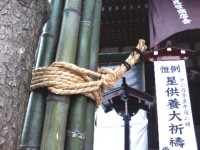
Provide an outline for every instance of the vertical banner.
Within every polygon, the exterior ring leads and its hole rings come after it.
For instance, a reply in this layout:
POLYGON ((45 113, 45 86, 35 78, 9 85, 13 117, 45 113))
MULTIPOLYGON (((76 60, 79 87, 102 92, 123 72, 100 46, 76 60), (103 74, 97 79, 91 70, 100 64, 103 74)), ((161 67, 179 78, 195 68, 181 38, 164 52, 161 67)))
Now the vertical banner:
POLYGON ((155 81, 156 88, 157 106, 158 120, 159 142, 159 146, 160 150, 197 150, 197 146, 192 115, 190 100, 186 72, 185 63, 182 59, 181 61, 154 61, 155 81))
POLYGON ((150 39, 150 46, 151 48, 175 33, 187 30, 194 29, 200 29, 200 16, 199 18, 200 10, 200 0, 149 0, 149 19, 150 39))

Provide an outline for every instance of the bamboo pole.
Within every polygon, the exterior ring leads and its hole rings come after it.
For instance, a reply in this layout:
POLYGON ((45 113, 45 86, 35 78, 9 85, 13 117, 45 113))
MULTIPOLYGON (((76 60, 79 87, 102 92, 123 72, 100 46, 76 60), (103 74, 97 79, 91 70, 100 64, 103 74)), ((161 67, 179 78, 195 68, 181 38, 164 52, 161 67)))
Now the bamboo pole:
MULTIPOLYGON (((96 0, 95 6, 95 10, 93 20, 92 38, 91 44, 90 55, 90 70, 96 71, 97 69, 98 62, 99 46, 100 29, 101 15, 101 8, 102 4, 101 0, 96 0)), ((94 136, 94 125, 95 109, 96 105, 94 101, 90 99, 87 100, 86 109, 86 116, 85 133, 85 137, 87 137, 84 142, 84 150, 93 150, 94 136)))
MULTIPOLYGON (((23 129, 22 134, 20 149, 22 150, 26 150, 31 149, 38 150, 40 147, 42 131, 44 119, 45 105, 45 100, 47 95, 47 91, 44 89, 39 89, 32 91, 30 94, 28 106, 23 129)), ((44 28, 39 47, 39 50, 36 64, 35 68, 46 66, 48 66, 54 61, 55 57, 56 50, 61 22, 61 17, 63 4, 63 0, 51 0, 50 3, 52 7, 52 10, 51 15, 49 19, 44 28)))
MULTIPOLYGON (((85 124, 85 114, 86 102, 87 98, 85 96, 81 95, 76 95, 71 102, 69 114, 69 120, 67 126, 66 148, 66 150, 81 150, 83 149, 84 139, 87 138, 84 134, 85 124)), ((92 23, 93 16, 94 12, 95 0, 84 0, 83 3, 83 7, 80 31, 79 38, 77 55, 76 59, 76 63, 79 67, 88 68, 89 68, 90 51, 91 43, 92 23)))
MULTIPOLYGON (((41 145, 41 150, 63 150, 64 148, 65 138, 66 126, 67 122, 68 110, 70 104, 70 100, 69 96, 62 96, 54 94, 49 93, 47 99, 47 104, 46 109, 44 126, 41 145)), ((75 61, 76 52, 77 46, 78 36, 80 20, 81 5, 82 1, 80 0, 66 0, 64 9, 63 14, 63 18, 59 42, 57 50, 56 59, 56 61, 62 61, 72 63, 76 62, 75 61)))

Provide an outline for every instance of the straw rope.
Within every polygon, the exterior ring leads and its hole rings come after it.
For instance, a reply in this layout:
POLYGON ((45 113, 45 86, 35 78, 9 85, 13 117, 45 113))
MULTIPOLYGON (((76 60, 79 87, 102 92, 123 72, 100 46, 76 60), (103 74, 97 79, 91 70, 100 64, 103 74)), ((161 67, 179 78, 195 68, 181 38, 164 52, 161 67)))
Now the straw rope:
MULTIPOLYGON (((33 70, 32 74, 31 87, 30 85, 31 90, 33 90, 37 88, 46 87, 47 87, 49 91, 55 94, 63 95, 82 94, 96 101, 96 105, 98 106, 101 104, 104 91, 114 87, 116 81, 123 76, 123 74, 127 71, 127 67, 126 65, 127 63, 131 66, 135 64, 138 60, 140 56, 137 52, 133 52, 126 60, 126 64, 123 64, 114 70, 103 68, 100 69, 96 72, 81 68, 73 64, 64 62, 56 62, 52 63, 49 67, 42 67, 35 70, 33 70)), ((144 40, 140 39, 137 47, 142 53, 147 48, 144 40)))

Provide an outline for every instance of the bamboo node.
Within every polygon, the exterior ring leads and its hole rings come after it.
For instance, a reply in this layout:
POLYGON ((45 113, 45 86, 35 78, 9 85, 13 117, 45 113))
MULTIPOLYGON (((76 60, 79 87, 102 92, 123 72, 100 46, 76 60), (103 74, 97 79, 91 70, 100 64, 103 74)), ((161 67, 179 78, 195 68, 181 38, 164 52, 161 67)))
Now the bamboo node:
MULTIPOLYGON (((47 87, 47 89, 51 92, 55 94, 63 95, 82 94, 96 101, 97 108, 102 102, 102 100, 104 91, 109 89, 115 86, 115 82, 120 78, 122 77, 124 73, 128 70, 127 64, 131 65, 132 66, 139 60, 140 54, 136 52, 131 53, 129 57, 125 60, 126 64, 123 63, 123 64, 114 70, 103 68, 100 69, 96 72, 83 68, 81 68, 73 64, 64 62, 56 62, 52 63, 49 67, 43 67, 33 70, 32 74, 31 87, 30 85, 31 90, 37 89, 38 88, 47 87)), ((146 45, 144 40, 140 39, 137 48, 142 52, 147 49, 146 45)))

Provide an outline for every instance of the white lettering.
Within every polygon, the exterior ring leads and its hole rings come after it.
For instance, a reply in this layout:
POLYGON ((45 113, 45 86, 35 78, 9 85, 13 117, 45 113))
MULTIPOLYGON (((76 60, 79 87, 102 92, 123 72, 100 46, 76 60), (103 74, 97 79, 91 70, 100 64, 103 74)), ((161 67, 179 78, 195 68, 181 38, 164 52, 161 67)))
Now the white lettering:
POLYGON ((193 20, 189 19, 189 17, 187 13, 186 9, 184 9, 182 2, 181 2, 178 0, 172 0, 174 7, 177 11, 179 15, 179 19, 183 20, 181 22, 186 25, 186 24, 190 24, 192 21, 193 20))

